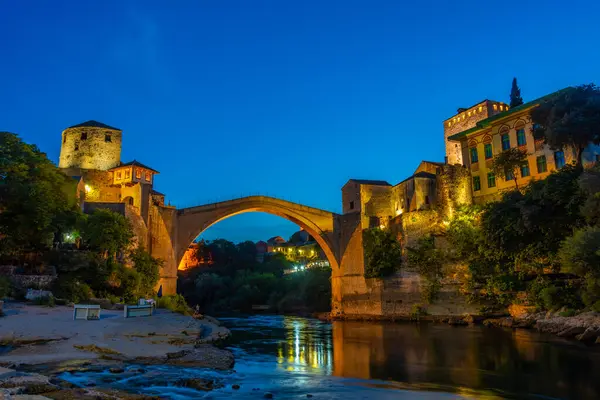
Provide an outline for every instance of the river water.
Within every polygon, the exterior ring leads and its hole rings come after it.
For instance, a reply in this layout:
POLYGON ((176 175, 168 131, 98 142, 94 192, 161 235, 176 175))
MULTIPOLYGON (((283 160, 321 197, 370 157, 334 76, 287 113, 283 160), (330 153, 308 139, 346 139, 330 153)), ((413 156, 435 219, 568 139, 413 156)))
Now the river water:
MULTIPOLYGON (((111 382, 112 387, 131 388, 177 400, 201 398, 262 399, 266 391, 272 393, 275 399, 285 398, 298 399, 312 395, 314 399, 498 399, 600 399, 600 351, 591 347, 528 330, 514 330, 476 326, 470 327, 452 327, 447 325, 422 323, 329 322, 297 317, 255 315, 245 317, 219 318, 234 334, 226 346, 236 355, 235 371, 225 372, 157 366, 149 367, 144 378, 130 378, 122 382, 111 382), (213 379, 225 386, 206 393, 160 385, 158 381, 170 377, 194 376, 213 379), (160 378, 154 386, 148 376, 160 378), (234 384, 240 385, 240 390, 231 389, 234 384)), ((75 383, 93 380, 102 386, 102 374, 87 374, 63 376, 75 383)))

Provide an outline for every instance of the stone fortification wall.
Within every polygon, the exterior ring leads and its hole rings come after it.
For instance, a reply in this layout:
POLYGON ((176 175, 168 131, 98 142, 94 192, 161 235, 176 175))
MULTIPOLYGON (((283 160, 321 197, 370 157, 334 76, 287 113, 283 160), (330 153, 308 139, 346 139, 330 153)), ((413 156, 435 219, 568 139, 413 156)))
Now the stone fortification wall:
POLYGON ((63 131, 61 149, 59 163, 59 168, 77 168, 101 170, 106 170, 118 166, 120 162, 121 150, 122 134, 120 130, 116 130, 96 127, 77 127, 73 128, 69 128, 63 131))

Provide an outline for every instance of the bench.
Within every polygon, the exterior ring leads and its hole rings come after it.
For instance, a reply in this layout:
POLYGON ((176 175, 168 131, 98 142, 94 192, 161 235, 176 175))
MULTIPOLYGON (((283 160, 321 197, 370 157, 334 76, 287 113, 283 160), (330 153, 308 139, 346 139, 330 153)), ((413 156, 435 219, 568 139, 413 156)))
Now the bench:
POLYGON ((152 316, 154 307, 150 304, 146 304, 144 305, 126 305, 124 309, 124 318, 141 317, 152 316))
POLYGON ((74 304, 74 311, 73 320, 96 320, 100 319, 100 313, 101 309, 100 305, 94 305, 74 304))

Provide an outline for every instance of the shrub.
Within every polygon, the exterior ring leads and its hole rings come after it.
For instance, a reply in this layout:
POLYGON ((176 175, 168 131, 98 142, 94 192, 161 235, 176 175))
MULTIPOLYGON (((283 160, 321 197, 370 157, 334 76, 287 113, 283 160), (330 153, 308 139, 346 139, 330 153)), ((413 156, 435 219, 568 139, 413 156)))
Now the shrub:
POLYGON ((10 282, 8 278, 4 276, 0 276, 0 299, 1 299, 8 296, 11 292, 11 286, 10 282))
POLYGON ((562 317, 571 317, 577 314, 578 313, 574 310, 572 309, 568 309, 566 310, 561 312, 558 314, 562 317))
POLYGON ((435 248, 434 238, 431 236, 419 239, 416 247, 408 247, 408 259, 409 265, 416 268, 419 273, 426 281, 422 291, 423 301, 430 303, 436 299, 441 287, 443 257, 441 251, 435 248))
POLYGON ((65 299, 70 302, 79 303, 86 301, 93 297, 93 293, 91 289, 88 285, 70 277, 60 277, 54 284, 52 291, 57 298, 65 299))
POLYGON ((393 274, 400 268, 402 252, 400 244, 396 239, 391 232, 377 228, 373 228, 363 230, 363 236, 364 258, 365 270, 364 274, 365 278, 382 278, 393 274))
POLYGON ((55 307, 56 306, 54 297, 52 295, 48 296, 45 296, 39 297, 33 300, 33 304, 38 305, 51 307, 55 307))
POLYGON ((142 296, 154 295, 154 289, 159 280, 160 276, 159 272, 162 264, 162 261, 153 257, 146 251, 142 248, 138 247, 131 255, 134 267, 140 277, 139 290, 139 295, 142 296))
POLYGON ((419 321, 421 317, 427 315, 427 312, 425 308, 420 304, 413 304, 411 308, 410 316, 410 320, 417 321, 419 321))
POLYGON ((563 270, 580 276, 584 276, 589 273, 596 275, 600 275, 600 227, 587 227, 577 231, 570 237, 565 240, 562 244, 559 251, 559 256, 563 270))
POLYGON ((189 307, 184 298, 181 294, 177 294, 172 296, 163 296, 157 300, 157 308, 165 308, 171 311, 185 315, 191 315, 189 307))

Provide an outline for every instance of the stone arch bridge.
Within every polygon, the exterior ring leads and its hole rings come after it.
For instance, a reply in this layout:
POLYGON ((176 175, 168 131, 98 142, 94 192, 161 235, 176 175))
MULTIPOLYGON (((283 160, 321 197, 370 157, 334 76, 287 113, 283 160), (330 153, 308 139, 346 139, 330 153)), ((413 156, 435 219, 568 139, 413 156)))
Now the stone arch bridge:
POLYGON ((164 294, 174 294, 176 290, 177 268, 191 242, 209 227, 228 217, 248 212, 263 212, 282 217, 295 223, 307 231, 317 242, 325 253, 332 268, 332 307, 335 311, 336 305, 340 303, 343 295, 341 278, 353 279, 352 275, 364 282, 362 274, 364 270, 363 263, 362 240, 360 225, 360 214, 347 214, 343 215, 267 196, 249 196, 226 201, 179 209, 171 209, 163 217, 165 233, 152 251, 153 255, 161 258, 165 261, 161 274, 161 283, 164 294))

